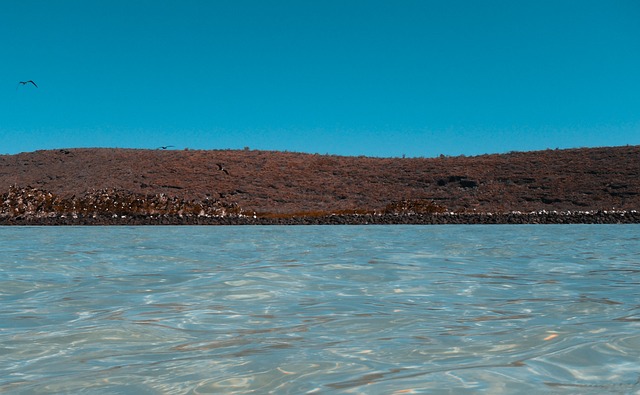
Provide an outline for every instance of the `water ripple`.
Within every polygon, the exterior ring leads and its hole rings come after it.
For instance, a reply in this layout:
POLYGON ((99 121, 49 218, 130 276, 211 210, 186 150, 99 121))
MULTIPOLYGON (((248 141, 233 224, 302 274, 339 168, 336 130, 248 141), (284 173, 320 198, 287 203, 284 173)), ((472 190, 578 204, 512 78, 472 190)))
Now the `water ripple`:
POLYGON ((327 393, 401 394, 410 393, 576 393, 639 393, 640 303, 637 286, 640 281, 640 226, 469 226, 285 227, 190 227, 0 228, 0 303, 0 366, 1 393, 193 394, 272 393, 276 394, 327 393))

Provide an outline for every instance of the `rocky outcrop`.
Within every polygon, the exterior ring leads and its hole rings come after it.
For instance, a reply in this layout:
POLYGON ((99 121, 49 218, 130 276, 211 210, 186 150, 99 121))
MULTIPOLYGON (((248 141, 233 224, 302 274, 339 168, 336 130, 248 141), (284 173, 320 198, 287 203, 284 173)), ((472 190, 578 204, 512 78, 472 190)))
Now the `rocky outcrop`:
POLYGON ((213 216, 220 217, 237 215, 241 214, 240 208, 234 204, 226 204, 216 200, 195 201, 168 196, 164 194, 150 195, 135 194, 127 191, 114 189, 105 189, 91 192, 79 197, 74 196, 64 198, 50 192, 29 187, 23 188, 12 186, 9 191, 1 196, 0 217, 29 218, 110 218, 123 218, 137 216, 147 217, 158 216, 213 216))

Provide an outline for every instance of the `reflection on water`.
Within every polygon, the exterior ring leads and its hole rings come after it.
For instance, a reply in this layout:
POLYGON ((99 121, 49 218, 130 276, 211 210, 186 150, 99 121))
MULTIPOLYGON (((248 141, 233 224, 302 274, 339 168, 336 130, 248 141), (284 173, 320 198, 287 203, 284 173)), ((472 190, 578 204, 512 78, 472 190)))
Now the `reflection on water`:
POLYGON ((299 394, 306 393, 404 394, 417 393, 567 393, 640 393, 640 226, 549 226, 191 227, 0 228, 0 372, 0 393, 194 394, 249 393, 299 394))

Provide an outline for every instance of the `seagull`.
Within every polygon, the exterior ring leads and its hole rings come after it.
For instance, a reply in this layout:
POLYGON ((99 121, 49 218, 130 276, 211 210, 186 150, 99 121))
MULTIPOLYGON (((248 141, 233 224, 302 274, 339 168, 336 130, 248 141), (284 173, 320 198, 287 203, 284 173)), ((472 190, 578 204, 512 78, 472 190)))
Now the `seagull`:
POLYGON ((36 83, 32 80, 27 80, 29 81, 19 81, 20 86, 21 85, 25 85, 29 83, 33 84, 36 88, 38 87, 36 83))
POLYGON ((223 164, 218 163, 217 166, 218 166, 218 170, 222 171, 226 174, 229 175, 229 172, 221 165, 223 164))
POLYGON ((165 150, 171 147, 175 147, 173 145, 170 145, 166 146, 162 146, 157 149, 160 149, 165 150))

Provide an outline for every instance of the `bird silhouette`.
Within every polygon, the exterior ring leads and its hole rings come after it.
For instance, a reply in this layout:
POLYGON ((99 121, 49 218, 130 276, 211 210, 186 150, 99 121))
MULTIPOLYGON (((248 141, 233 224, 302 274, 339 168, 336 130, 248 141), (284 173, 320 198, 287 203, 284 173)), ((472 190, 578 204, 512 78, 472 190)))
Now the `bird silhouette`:
POLYGON ((19 81, 20 86, 21 85, 25 85, 29 83, 33 84, 36 88, 38 88, 37 84, 32 80, 27 80, 29 81, 19 81))
POLYGON ((157 148, 160 149, 165 150, 171 147, 175 147, 173 145, 169 145, 167 146, 162 146, 157 148))
POLYGON ((226 174, 229 175, 229 172, 221 165, 223 164, 218 163, 217 166, 218 166, 218 170, 222 171, 226 174))

